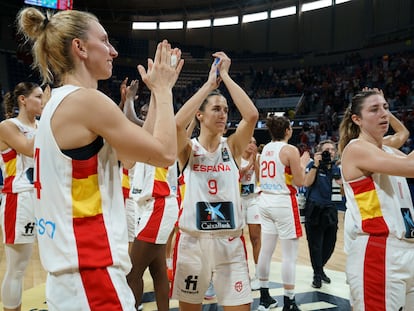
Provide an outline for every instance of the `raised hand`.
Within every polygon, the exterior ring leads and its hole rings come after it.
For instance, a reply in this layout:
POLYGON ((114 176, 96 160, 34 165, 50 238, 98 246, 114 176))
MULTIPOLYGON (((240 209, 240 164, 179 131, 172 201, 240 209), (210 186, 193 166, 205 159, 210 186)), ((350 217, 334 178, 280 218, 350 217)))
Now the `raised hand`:
POLYGON ((184 60, 181 59, 181 51, 178 49, 171 49, 171 45, 169 44, 167 40, 164 40, 158 44, 154 59, 148 59, 148 67, 146 71, 142 65, 138 65, 138 70, 141 76, 143 81, 152 92, 159 89, 172 89, 184 64, 184 60), (171 59, 172 55, 176 55, 172 58, 177 58, 176 66, 172 66, 171 59))
POLYGON ((221 80, 220 76, 217 76, 218 64, 214 60, 211 66, 208 78, 207 83, 209 83, 212 89, 215 89, 219 87, 221 80))
POLYGON ((139 81, 137 80, 132 80, 130 85, 127 88, 126 86, 125 95, 125 100, 131 100, 133 101, 137 99, 138 98, 137 93, 139 85, 139 81))
POLYGON ((215 53, 212 56, 216 58, 219 58, 220 60, 217 65, 218 68, 221 76, 224 73, 228 73, 231 64, 231 60, 224 52, 220 51, 215 53))

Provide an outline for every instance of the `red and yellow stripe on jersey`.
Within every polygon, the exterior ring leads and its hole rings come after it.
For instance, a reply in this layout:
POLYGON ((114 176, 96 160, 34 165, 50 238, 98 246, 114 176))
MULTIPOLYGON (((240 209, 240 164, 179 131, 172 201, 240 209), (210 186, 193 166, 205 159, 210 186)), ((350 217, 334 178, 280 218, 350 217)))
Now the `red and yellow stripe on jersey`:
POLYGON ((10 149, 1 154, 4 162, 4 186, 2 192, 5 193, 13 193, 13 182, 16 176, 16 173, 17 153, 14 149, 10 149))
POLYGON ((302 232, 302 227, 300 222, 299 207, 297 201, 296 195, 297 191, 296 187, 293 184, 293 177, 290 166, 286 166, 285 169, 284 173, 286 184, 288 188, 290 193, 290 197, 292 205, 292 210, 294 217, 294 221, 296 233, 298 237, 301 237, 303 233, 302 232))
POLYGON ((124 168, 122 168, 122 176, 121 180, 122 190, 124 202, 125 204, 125 200, 129 197, 130 188, 130 185, 129 170, 124 168))
MULTIPOLYGON (((150 214, 142 216, 140 222, 140 226, 142 225, 137 235, 136 239, 139 240, 157 244, 158 242, 167 238, 173 228, 173 222, 171 223, 171 227, 166 235, 162 232, 169 223, 165 221, 169 218, 168 211, 168 203, 167 201, 170 194, 170 187, 167 179, 168 177, 169 168, 154 167, 152 166, 146 165, 146 170, 151 169, 153 174, 145 175, 153 180, 151 194, 153 200, 145 202, 144 205, 151 204, 151 210, 150 214)), ((170 198, 176 201, 176 197, 170 198)), ((174 208, 177 208, 176 204, 174 208)))
POLYGON ((17 194, 13 194, 13 181, 15 180, 16 174, 17 153, 14 149, 10 149, 1 154, 4 162, 4 186, 2 192, 6 194, 7 198, 5 202, 6 202, 4 209, 4 219, 5 243, 15 243, 15 230, 17 215, 17 194))
POLYGON ((98 168, 98 156, 95 155, 86 160, 72 160, 72 202, 73 224, 79 260, 79 269, 105 267, 112 265, 112 256, 103 217, 101 195, 99 187, 97 170, 98 168))
POLYGON ((293 184, 293 176, 291 170, 289 166, 286 166, 285 169, 284 173, 286 184, 290 192, 290 195, 296 195, 297 190, 293 184))
POLYGON ((183 174, 178 177, 178 186, 177 197, 178 205, 181 212, 181 208, 182 200, 184 197, 186 186, 183 174))
MULTIPOLYGON (((73 226, 78 254, 79 269, 85 290, 89 301, 91 305, 91 310, 98 309, 103 306, 94 305, 100 301, 99 297, 103 293, 99 291, 95 288, 106 288, 105 294, 110 296, 109 300, 114 308, 121 308, 120 302, 106 267, 113 264, 111 252, 103 217, 102 208, 102 203, 98 180, 98 155, 95 155, 86 160, 72 160, 72 202, 73 226), (97 267, 102 267, 102 269, 97 269, 97 267)), ((109 308, 106 304, 104 308, 109 308)))
POLYGON ((385 286, 387 238, 389 234, 389 228, 385 221, 382 213, 381 206, 375 186, 374 180, 370 177, 367 177, 350 183, 349 184, 354 194, 354 199, 361 216, 361 226, 362 230, 370 235, 365 251, 363 276, 364 280, 364 294, 367 303, 366 310, 385 310, 385 303, 386 291, 385 286))
POLYGON ((169 167, 165 168, 156 167, 155 169, 154 178, 154 182, 153 187, 152 194, 154 198, 161 197, 166 197, 170 195, 170 188, 167 180, 168 168, 169 167))
POLYGON ((371 176, 357 181, 351 182, 349 184, 354 194, 355 201, 359 210, 361 216, 362 224, 362 230, 367 233, 378 236, 388 236, 389 232, 389 229, 384 219, 381 209, 381 205, 376 191, 374 182, 371 176))

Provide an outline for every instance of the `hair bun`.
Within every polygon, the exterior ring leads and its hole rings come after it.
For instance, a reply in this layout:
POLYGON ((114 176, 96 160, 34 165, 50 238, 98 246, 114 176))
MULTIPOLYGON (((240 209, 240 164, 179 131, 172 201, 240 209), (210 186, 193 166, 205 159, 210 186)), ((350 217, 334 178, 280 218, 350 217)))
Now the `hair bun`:
POLYGON ((18 24, 19 32, 23 34, 27 38, 33 41, 35 41, 42 32, 46 26, 49 21, 47 17, 43 13, 37 9, 33 7, 28 7, 21 10, 18 14, 18 24))

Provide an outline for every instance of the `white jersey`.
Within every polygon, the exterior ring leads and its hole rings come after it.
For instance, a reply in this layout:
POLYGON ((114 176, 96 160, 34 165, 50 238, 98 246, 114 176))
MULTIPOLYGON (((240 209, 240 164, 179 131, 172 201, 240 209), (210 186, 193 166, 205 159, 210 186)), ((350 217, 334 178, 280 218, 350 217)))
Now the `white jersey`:
POLYGON ((190 234, 207 232, 211 234, 217 234, 231 235, 243 228, 245 224, 240 202, 239 181, 239 170, 234 160, 227 142, 227 138, 222 138, 218 148, 212 153, 208 152, 198 141, 197 138, 192 138, 192 150, 188 162, 183 171, 183 181, 185 185, 182 214, 179 219, 179 225, 180 229, 190 234))
POLYGON ((145 202, 153 198, 162 197, 172 197, 177 198, 177 190, 178 186, 177 175, 177 162, 167 168, 157 167, 148 164, 136 162, 131 185, 130 196, 132 198, 140 204, 145 202))
POLYGON ((292 183, 293 177, 291 173, 290 167, 285 166, 281 161, 279 156, 282 148, 288 143, 276 141, 266 144, 262 151, 260 158, 260 188, 263 193, 274 194, 278 194, 295 195, 297 191, 295 186, 292 183))
MULTIPOLYGON (((393 176, 375 173, 370 176, 366 177, 365 176, 352 181, 344 181, 343 184, 346 198, 347 214, 345 228, 345 236, 356 238, 359 235, 370 235, 387 237, 390 236, 410 242, 414 242, 414 223, 413 219, 414 213, 412 200, 406 178, 398 176, 393 176)), ((389 153, 393 153, 392 149, 386 146, 382 146, 383 150, 389 153)))
MULTIPOLYGON (((257 194, 259 189, 260 188, 256 186, 256 177, 255 170, 253 169, 249 169, 240 179, 241 189, 240 193, 242 197, 248 197, 252 195, 253 194, 257 194)), ((242 158, 241 159, 241 168, 245 168, 249 163, 249 161, 242 158)))
POLYGON ((82 148, 88 150, 85 160, 72 158, 61 151, 54 137, 51 127, 51 118, 58 107, 65 97, 80 88, 71 85, 67 85, 53 90, 50 100, 43 111, 35 141, 35 192, 37 197, 35 211, 40 258, 44 267, 49 273, 63 273, 91 269, 97 269, 112 266, 121 269, 126 273, 130 272, 131 265, 128 253, 128 244, 126 218, 123 203, 119 168, 116 154, 112 148, 99 137, 91 144, 82 148))
POLYGON ((120 168, 120 172, 121 180, 122 190, 124 201, 129 197, 130 190, 134 174, 135 166, 134 166, 129 169, 124 168, 121 164, 120 168))
MULTIPOLYGON (((33 158, 24 155, 11 148, 9 148, 1 151, 2 159, 2 170, 4 182, 3 193, 18 193, 24 191, 33 190, 33 169, 34 163, 33 158)), ((2 122, 11 122, 15 124, 25 137, 29 139, 33 138, 37 130, 37 120, 36 123, 36 128, 24 124, 16 118, 11 118, 2 122)))

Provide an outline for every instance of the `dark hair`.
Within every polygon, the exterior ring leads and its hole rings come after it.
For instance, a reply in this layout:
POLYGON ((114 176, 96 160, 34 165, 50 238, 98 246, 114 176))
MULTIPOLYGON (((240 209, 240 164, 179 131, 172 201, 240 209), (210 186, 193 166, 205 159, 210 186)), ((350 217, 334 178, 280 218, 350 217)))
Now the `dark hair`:
POLYGON ((287 117, 283 116, 272 116, 267 118, 266 124, 269 132, 273 140, 279 141, 284 139, 286 135, 286 130, 290 128, 290 121, 287 117))
MULTIPOLYGON (((220 96, 224 97, 224 96, 220 91, 219 89, 214 89, 216 90, 211 91, 206 97, 201 104, 198 110, 200 111, 204 111, 210 97, 215 96, 220 96)), ((200 123, 198 119, 196 118, 195 117, 196 123, 196 127, 199 128, 200 128, 200 123)))
POLYGON ((339 135, 340 137, 338 147, 340 154, 347 144, 353 139, 357 138, 360 133, 360 129, 358 125, 353 122, 352 117, 354 114, 361 117, 361 113, 362 107, 366 99, 367 98, 373 95, 382 95, 381 91, 375 90, 366 90, 358 92, 352 99, 352 102, 345 111, 344 116, 340 124, 339 131, 339 135))
POLYGON ((222 93, 221 93, 219 89, 216 89, 214 90, 208 94, 206 98, 205 98, 200 106, 199 110, 202 111, 206 110, 205 109, 205 105, 206 106, 210 97, 215 96, 220 96, 224 97, 222 93))
POLYGON ((17 84, 13 91, 8 92, 4 95, 3 102, 5 118, 7 118, 6 119, 17 116, 15 112, 19 107, 18 97, 22 95, 25 96, 29 96, 33 91, 35 89, 39 87, 39 85, 35 83, 31 82, 19 82, 21 83, 17 84))

